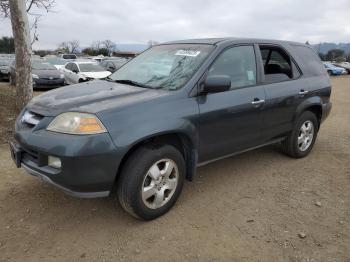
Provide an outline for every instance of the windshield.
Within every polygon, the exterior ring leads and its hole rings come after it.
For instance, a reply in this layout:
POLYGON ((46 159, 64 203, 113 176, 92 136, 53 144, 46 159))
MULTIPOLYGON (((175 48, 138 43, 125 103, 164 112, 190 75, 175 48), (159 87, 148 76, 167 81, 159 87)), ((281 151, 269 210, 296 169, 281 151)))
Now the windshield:
POLYGON ((46 61, 51 64, 54 65, 65 65, 67 62, 68 61, 63 59, 57 58, 47 58, 46 61))
POLYGON ((101 72, 106 70, 101 66, 96 63, 80 63, 79 66, 81 72, 101 72))
POLYGON ((6 66, 10 65, 11 61, 12 60, 0 60, 0 66, 6 66))
POLYGON ((75 59, 78 57, 74 54, 63 54, 62 57, 64 59, 75 59))
POLYGON ((110 79, 115 81, 122 80, 130 80, 148 87, 167 90, 176 90, 182 87, 190 78, 208 55, 213 48, 211 45, 177 44, 165 45, 156 46, 144 52, 130 61, 109 77, 110 79))
POLYGON ((32 64, 32 69, 39 70, 56 70, 56 68, 52 65, 50 63, 44 62, 33 61, 32 64))

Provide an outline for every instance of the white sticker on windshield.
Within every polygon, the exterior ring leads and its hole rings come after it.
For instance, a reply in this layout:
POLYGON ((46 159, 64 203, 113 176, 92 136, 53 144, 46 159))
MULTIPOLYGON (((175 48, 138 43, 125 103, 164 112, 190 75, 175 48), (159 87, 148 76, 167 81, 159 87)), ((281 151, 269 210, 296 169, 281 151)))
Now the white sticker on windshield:
POLYGON ((175 54, 175 55, 180 56, 188 56, 195 57, 199 55, 200 53, 200 51, 190 50, 178 50, 175 54))
POLYGON ((247 71, 247 76, 249 81, 254 81, 255 79, 254 72, 252 71, 247 71))

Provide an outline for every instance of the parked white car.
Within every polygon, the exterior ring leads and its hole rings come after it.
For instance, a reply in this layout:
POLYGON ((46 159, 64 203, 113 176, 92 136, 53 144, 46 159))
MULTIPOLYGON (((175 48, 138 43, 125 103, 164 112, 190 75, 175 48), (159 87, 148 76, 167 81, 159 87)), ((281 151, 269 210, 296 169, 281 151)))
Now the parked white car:
POLYGON ((61 70, 63 73, 65 77, 65 83, 68 84, 74 84, 82 82, 89 81, 95 79, 101 79, 105 78, 111 74, 111 73, 101 66, 96 62, 88 61, 73 61, 75 62, 70 62, 65 65, 61 70))

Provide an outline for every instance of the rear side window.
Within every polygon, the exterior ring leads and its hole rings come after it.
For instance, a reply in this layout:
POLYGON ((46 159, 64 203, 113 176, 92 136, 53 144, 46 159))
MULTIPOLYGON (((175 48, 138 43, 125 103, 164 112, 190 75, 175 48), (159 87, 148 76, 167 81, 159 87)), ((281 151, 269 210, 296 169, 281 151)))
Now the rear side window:
POLYGON ((62 57, 64 59, 75 59, 78 57, 74 54, 63 54, 62 57))
POLYGON ((71 70, 72 70, 72 63, 68 63, 65 67, 66 69, 71 70))
POLYGON ((309 47, 301 45, 292 45, 294 49, 297 53, 299 58, 302 62, 303 64, 303 68, 305 68, 309 74, 314 76, 323 75, 325 74, 325 71, 324 66, 321 61, 319 57, 313 49, 309 47))
POLYGON ((280 48, 276 46, 260 46, 261 55, 263 63, 265 78, 265 82, 279 82, 298 78, 300 76, 300 72, 291 58, 287 53, 280 48))
POLYGON ((210 68, 208 76, 215 75, 228 75, 231 79, 231 89, 239 88, 256 84, 256 67, 255 54, 253 46, 236 46, 238 47, 233 47, 226 50, 218 57, 210 68))

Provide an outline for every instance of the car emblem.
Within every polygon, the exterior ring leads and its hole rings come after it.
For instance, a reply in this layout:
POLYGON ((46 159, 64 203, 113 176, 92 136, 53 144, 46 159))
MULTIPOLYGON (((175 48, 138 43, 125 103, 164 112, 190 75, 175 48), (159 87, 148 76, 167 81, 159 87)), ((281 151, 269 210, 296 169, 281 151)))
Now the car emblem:
POLYGON ((49 77, 50 80, 54 79, 52 78, 54 77, 49 77))

